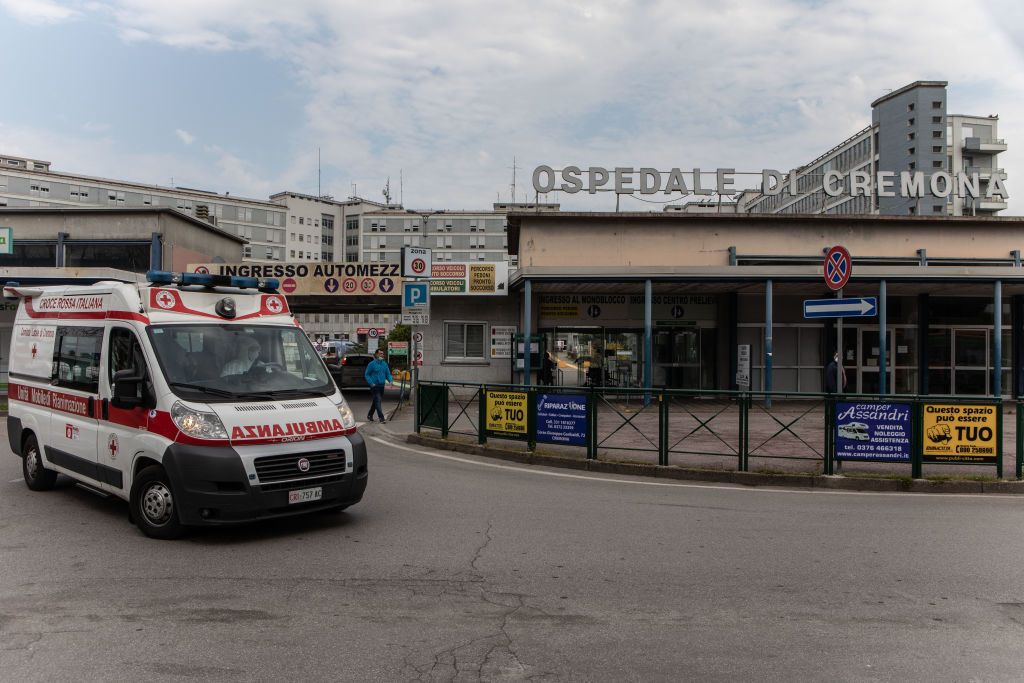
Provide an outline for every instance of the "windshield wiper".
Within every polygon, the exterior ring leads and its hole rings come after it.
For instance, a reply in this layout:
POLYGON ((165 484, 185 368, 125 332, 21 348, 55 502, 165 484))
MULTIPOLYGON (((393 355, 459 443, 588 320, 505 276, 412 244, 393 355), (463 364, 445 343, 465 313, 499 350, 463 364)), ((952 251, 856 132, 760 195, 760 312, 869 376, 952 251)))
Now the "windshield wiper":
POLYGON ((192 389, 219 396, 233 398, 237 395, 232 392, 214 388, 198 384, 177 382, 169 382, 169 387, 178 387, 188 389, 192 389))

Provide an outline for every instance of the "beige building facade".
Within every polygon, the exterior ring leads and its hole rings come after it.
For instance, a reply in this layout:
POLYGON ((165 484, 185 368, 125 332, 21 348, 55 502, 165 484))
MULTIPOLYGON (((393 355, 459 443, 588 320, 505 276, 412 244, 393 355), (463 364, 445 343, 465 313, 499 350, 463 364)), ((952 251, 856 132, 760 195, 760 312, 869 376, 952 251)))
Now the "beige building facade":
POLYGON ((508 244, 521 263, 509 286, 520 298, 521 332, 542 336, 544 349, 556 356, 558 371, 552 381, 563 384, 698 389, 735 389, 740 347, 750 351, 750 389, 791 392, 822 392, 824 367, 838 347, 836 318, 805 318, 804 301, 836 298, 823 280, 823 252, 839 244, 852 254, 853 274, 842 297, 874 299, 874 315, 844 318, 841 346, 849 393, 1020 395, 1024 305, 1024 272, 1020 262, 1024 218, 647 213, 564 213, 548 215, 511 214, 508 244))

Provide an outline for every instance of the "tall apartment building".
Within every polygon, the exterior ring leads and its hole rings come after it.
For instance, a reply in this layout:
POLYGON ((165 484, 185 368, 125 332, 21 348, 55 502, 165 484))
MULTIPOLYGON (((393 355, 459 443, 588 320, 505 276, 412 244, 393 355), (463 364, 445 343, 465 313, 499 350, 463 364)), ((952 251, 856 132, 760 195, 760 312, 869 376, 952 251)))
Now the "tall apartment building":
MULTIPOLYGON (((952 193, 947 197, 926 196, 921 198, 879 197, 873 188, 870 196, 853 196, 847 191, 833 198, 823 191, 822 181, 828 171, 837 171, 846 176, 855 171, 869 172, 873 177, 879 172, 922 172, 927 183, 935 172, 979 174, 980 196, 984 197, 993 176, 1006 177, 998 162, 998 154, 1007 150, 1006 142, 998 137, 998 116, 948 115, 946 81, 917 81, 872 101, 872 123, 795 171, 798 192, 795 196, 787 192, 771 195, 749 190, 739 197, 739 211, 753 213, 808 213, 906 215, 994 215, 1007 207, 1006 202, 994 197, 990 199, 965 197, 952 193)), ((788 188, 790 180, 788 175, 784 183, 788 188)))
POLYGON ((287 213, 279 204, 182 187, 167 187, 53 171, 51 162, 0 154, 0 210, 5 207, 55 207, 78 206, 99 208, 120 207, 170 207, 249 240, 244 248, 246 259, 257 261, 286 261, 285 241, 287 213))
POLYGON ((359 236, 362 216, 368 213, 399 208, 358 197, 352 197, 340 201, 326 195, 320 197, 292 191, 283 191, 270 196, 271 202, 285 207, 287 211, 286 261, 293 262, 324 261, 328 262, 359 261, 359 236))

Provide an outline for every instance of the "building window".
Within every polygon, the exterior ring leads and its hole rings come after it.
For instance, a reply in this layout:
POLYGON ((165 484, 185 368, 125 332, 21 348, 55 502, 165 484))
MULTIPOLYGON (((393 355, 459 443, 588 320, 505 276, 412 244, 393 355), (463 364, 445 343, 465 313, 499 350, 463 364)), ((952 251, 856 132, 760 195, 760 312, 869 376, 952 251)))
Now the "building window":
POLYGON ((296 216, 292 215, 294 216, 291 216, 291 223, 294 224, 296 223, 296 216))
POLYGON ((932 152, 935 153, 942 153, 943 149, 944 148, 940 145, 941 146, 933 146, 932 148, 932 152))
POLYGON ((295 250, 293 249, 294 250, 290 250, 290 257, 294 258, 295 256, 295 250))
POLYGON ((933 101, 932 104, 932 108, 935 109, 941 109, 942 107, 942 102, 940 101, 933 101))
POLYGON ((909 105, 908 103, 907 110, 910 111, 914 111, 915 106, 914 103, 910 103, 909 105))
POLYGON ((266 247, 265 250, 266 258, 269 259, 273 259, 273 249, 269 247, 266 247))
POLYGON ((932 167, 935 168, 942 168, 944 163, 940 160, 936 160, 932 162, 932 167))
POLYGON ((444 345, 446 361, 475 360, 485 360, 484 342, 486 323, 480 322, 444 322, 444 345))
POLYGON ((908 134, 908 140, 914 140, 915 138, 915 133, 913 132, 909 133, 908 134))
POLYGON ((944 205, 933 205, 933 213, 944 213, 945 208, 944 205))
POLYGON ((912 206, 908 207, 908 213, 912 215, 915 214, 916 214, 916 207, 912 206))
POLYGON ((304 217, 299 217, 298 221, 299 225, 304 225, 304 217))
POLYGON ((936 130, 932 131, 932 137, 935 138, 940 138, 943 136, 943 132, 940 130, 936 130))
POLYGON ((908 148, 908 155, 909 155, 913 156, 916 152, 916 148, 914 147, 910 147, 912 148, 908 148))
POLYGON ((915 170, 916 166, 916 163, 914 162, 910 162, 908 165, 909 170, 915 170))
POLYGON ((908 119, 908 125, 913 126, 915 123, 915 118, 912 117, 908 119))
POLYGON ((942 122, 942 117, 940 116, 933 116, 931 120, 933 124, 941 124, 942 122))

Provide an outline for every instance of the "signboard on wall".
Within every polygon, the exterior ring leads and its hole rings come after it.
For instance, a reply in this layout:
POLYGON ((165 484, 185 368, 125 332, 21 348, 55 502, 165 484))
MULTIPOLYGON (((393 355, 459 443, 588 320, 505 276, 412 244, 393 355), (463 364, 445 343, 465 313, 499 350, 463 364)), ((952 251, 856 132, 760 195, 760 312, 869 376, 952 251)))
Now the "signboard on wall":
POLYGON ((999 454, 998 441, 1000 433, 998 426, 998 406, 994 404, 938 404, 928 403, 923 406, 922 433, 922 461, 926 463, 968 463, 995 464, 999 454))
POLYGON ((508 288, 508 262, 466 262, 434 261, 431 270, 431 294, 440 295, 506 295, 508 288))
POLYGON ((911 405, 903 403, 852 402, 838 402, 836 406, 836 460, 856 461, 911 462, 911 405))
POLYGON ((492 359, 497 358, 511 358, 512 342, 512 336, 517 333, 517 326, 490 326, 490 356, 492 359))
MULTIPOLYGON (((382 262, 354 263, 191 263, 187 265, 187 271, 223 275, 232 275, 248 277, 271 277, 279 279, 281 291, 289 295, 315 295, 338 296, 372 295, 397 296, 401 295, 401 264, 382 262)), ((430 266, 430 294, 440 296, 449 295, 506 296, 508 289, 508 262, 440 262, 434 261, 430 266)))
MULTIPOLYGON (((541 294, 539 298, 539 327, 556 327, 636 324, 644 318, 644 296, 640 294, 541 294)), ((713 323, 717 318, 717 298, 713 295, 683 295, 660 294, 652 296, 652 319, 658 321, 658 325, 680 325, 684 323, 694 326, 713 323)))
POLYGON ((750 377, 750 362, 751 346, 748 344, 742 344, 737 346, 737 362, 736 383, 739 388, 744 389, 749 389, 751 380, 750 377))
POLYGON ((13 254, 13 247, 14 243, 13 228, 9 227, 0 227, 0 255, 9 255, 13 254))

